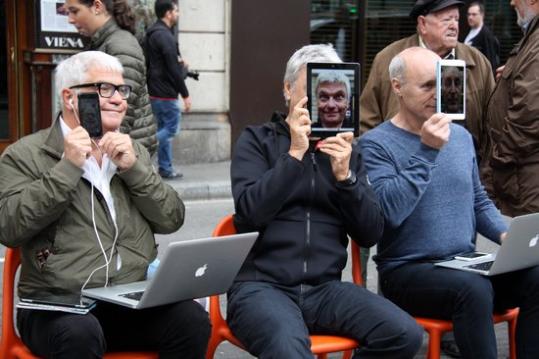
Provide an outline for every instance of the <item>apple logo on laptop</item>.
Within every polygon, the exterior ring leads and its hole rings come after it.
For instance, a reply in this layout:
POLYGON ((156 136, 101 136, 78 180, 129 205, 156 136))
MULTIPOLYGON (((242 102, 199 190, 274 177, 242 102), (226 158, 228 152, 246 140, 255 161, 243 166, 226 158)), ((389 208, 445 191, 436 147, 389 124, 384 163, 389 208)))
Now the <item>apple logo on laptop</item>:
POLYGON ((539 240, 539 234, 536 235, 536 236, 531 239, 529 243, 529 247, 533 247, 536 246, 539 240))
POLYGON ((195 277, 200 277, 204 275, 207 268, 207 264, 204 264, 204 265, 198 268, 195 273, 195 277))

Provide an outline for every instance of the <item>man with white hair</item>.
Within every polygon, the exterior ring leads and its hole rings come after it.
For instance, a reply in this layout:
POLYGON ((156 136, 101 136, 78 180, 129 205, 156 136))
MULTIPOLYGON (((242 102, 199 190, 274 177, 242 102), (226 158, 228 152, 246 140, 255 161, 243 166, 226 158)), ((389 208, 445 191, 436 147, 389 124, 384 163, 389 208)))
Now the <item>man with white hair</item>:
POLYGON ((284 95, 289 108, 288 114, 275 114, 271 122, 261 126, 248 127, 238 139, 231 165, 231 180, 236 213, 235 224, 240 232, 256 230, 260 235, 229 291, 227 320, 232 331, 250 353, 260 358, 312 358, 309 333, 340 335, 356 339, 361 344, 354 358, 412 358, 420 347, 423 333, 413 319, 387 300, 351 283, 341 282, 341 273, 347 261, 348 234, 362 246, 373 246, 382 234, 383 223, 379 206, 369 185, 358 148, 352 144, 353 133, 348 132, 327 138, 315 145, 308 141, 312 123, 306 108, 306 63, 311 62, 341 62, 331 45, 308 45, 296 51, 288 61, 284 81, 284 95))
POLYGON ((347 113, 349 109, 350 83, 349 77, 341 71, 330 70, 321 72, 318 76, 316 82, 315 91, 317 102, 318 117, 321 127, 326 128, 332 128, 339 129, 342 127, 353 127, 349 124, 345 123, 347 113))
MULTIPOLYGON (((0 242, 9 247, 20 247, 22 266, 18 290, 19 297, 28 299, 56 297, 59 301, 80 298, 82 289, 144 280, 150 263, 156 258, 157 250, 154 233, 171 233, 180 228, 184 220, 184 205, 176 192, 153 171, 150 155, 144 147, 118 131, 125 115, 131 88, 124 83, 122 66, 116 58, 101 52, 90 51, 79 53, 60 63, 56 70, 57 91, 63 109, 51 127, 25 137, 6 149, 0 160, 0 242), (84 93, 98 94, 102 123, 102 138, 91 138, 80 122, 78 97, 84 93)), ((198 303, 190 300, 137 311, 100 301, 87 315, 19 308, 16 321, 22 340, 36 356, 48 358, 102 358, 105 351, 132 350, 158 351, 161 358, 204 358, 210 329, 207 313, 198 303)))
POLYGON ((539 212, 539 143, 539 82, 537 78, 539 66, 539 2, 534 0, 514 0, 510 3, 515 7, 518 17, 518 23, 524 31, 524 36, 510 53, 488 104, 487 117, 492 147, 488 151, 488 160, 492 169, 493 191, 497 204, 503 213, 510 216, 539 212))

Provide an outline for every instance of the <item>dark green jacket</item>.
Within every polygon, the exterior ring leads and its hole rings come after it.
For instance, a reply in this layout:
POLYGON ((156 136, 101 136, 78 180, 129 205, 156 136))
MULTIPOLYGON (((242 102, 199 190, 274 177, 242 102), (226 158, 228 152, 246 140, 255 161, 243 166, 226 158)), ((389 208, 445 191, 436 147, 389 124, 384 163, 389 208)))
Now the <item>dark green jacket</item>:
MULTIPOLYGON (((88 181, 82 178, 83 170, 63 158, 63 136, 59 121, 55 121, 51 127, 23 138, 7 148, 0 159, 0 243, 10 247, 21 247, 22 267, 18 295, 26 297, 40 293, 60 295, 78 293, 92 271, 105 263, 93 226, 91 202, 91 187, 88 181)), ((124 283, 145 279, 147 268, 157 255, 154 233, 170 233, 176 231, 184 222, 184 206, 177 193, 156 174, 152 167, 149 154, 142 146, 134 142, 134 146, 138 159, 131 169, 113 176, 110 186, 115 208, 118 231, 118 239, 110 267, 110 283, 124 283), (122 264, 118 270, 118 254, 122 264)), ((116 232, 107 206, 100 192, 94 188, 94 203, 95 221, 99 236, 106 252, 110 251, 116 232)), ((104 286, 105 281, 105 269, 95 272, 86 287, 104 286)))
POLYGON ((124 75, 125 82, 133 87, 133 91, 128 100, 128 110, 122 124, 121 131, 125 133, 129 133, 132 138, 146 147, 152 156, 157 149, 156 126, 152 111, 147 88, 146 75, 146 66, 143 51, 134 35, 127 31, 120 28, 112 17, 102 28, 97 31, 91 39, 89 49, 101 51, 116 57, 120 61, 124 68, 124 75))

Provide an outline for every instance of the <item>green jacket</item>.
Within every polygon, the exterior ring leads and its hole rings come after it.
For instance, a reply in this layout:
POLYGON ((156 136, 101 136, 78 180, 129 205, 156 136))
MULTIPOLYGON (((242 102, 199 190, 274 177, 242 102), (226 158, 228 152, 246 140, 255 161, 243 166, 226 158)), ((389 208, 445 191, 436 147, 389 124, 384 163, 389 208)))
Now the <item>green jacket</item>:
POLYGON ((136 37, 129 32, 120 28, 112 17, 108 22, 93 35, 89 46, 89 50, 94 50, 101 51, 116 57, 120 61, 124 68, 124 72, 123 76, 126 83, 132 86, 133 90, 128 100, 128 108, 127 113, 122 123, 121 131, 128 134, 134 139, 144 145, 153 156, 157 148, 156 125, 151 108, 151 105, 147 88, 145 57, 136 37))
MULTIPOLYGON (((39 293, 59 295, 80 293, 81 287, 93 270, 106 264, 93 227, 90 183, 82 178, 83 170, 63 158, 63 136, 59 121, 55 121, 51 127, 23 138, 7 148, 0 159, 0 243, 10 247, 21 247, 22 267, 19 285, 19 296, 28 297, 39 293)), ((184 206, 177 193, 156 174, 152 167, 149 154, 141 145, 133 142, 138 159, 130 170, 113 175, 110 188, 114 201, 118 231, 118 238, 110 267, 109 283, 123 283, 144 280, 148 265, 155 259, 157 252, 154 233, 171 233, 180 228, 184 220, 184 206)), ((95 224, 105 251, 109 255, 116 232, 109 212, 101 193, 94 188, 94 202, 95 224)), ((86 287, 103 286, 105 282, 105 269, 95 271, 86 287)))

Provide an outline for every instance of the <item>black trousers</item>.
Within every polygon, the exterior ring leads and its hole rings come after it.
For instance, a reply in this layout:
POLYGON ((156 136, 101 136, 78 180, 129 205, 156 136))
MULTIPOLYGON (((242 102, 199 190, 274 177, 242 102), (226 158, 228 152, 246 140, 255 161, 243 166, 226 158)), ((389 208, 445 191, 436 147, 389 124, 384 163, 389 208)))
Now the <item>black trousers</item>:
POLYGON ((207 313, 196 301, 184 301, 179 303, 139 310, 135 310, 108 303, 99 302, 96 308, 86 315, 82 315, 59 312, 19 309, 17 315, 17 322, 22 341, 28 346, 33 353, 45 358, 87 359, 102 358, 106 351, 157 351, 160 358, 204 358, 210 334, 210 325, 207 313))
POLYGON ((289 287, 262 282, 241 282, 234 284, 229 292, 227 320, 232 331, 246 347, 250 353, 262 359, 303 358, 313 359, 310 347, 309 333, 342 335, 356 339, 361 343, 353 358, 412 358, 421 346, 423 330, 416 324, 415 320, 388 300, 352 283, 333 281, 306 289, 299 286, 289 287))
POLYGON ((473 273, 439 267, 431 263, 408 263, 385 273, 381 273, 380 278, 381 289, 385 297, 389 299, 412 315, 453 320, 455 339, 463 358, 497 358, 496 338, 492 318, 492 312, 509 308, 520 307, 520 313, 517 322, 516 345, 517 343, 517 358, 539 358, 539 266, 509 273, 488 277, 473 273))

